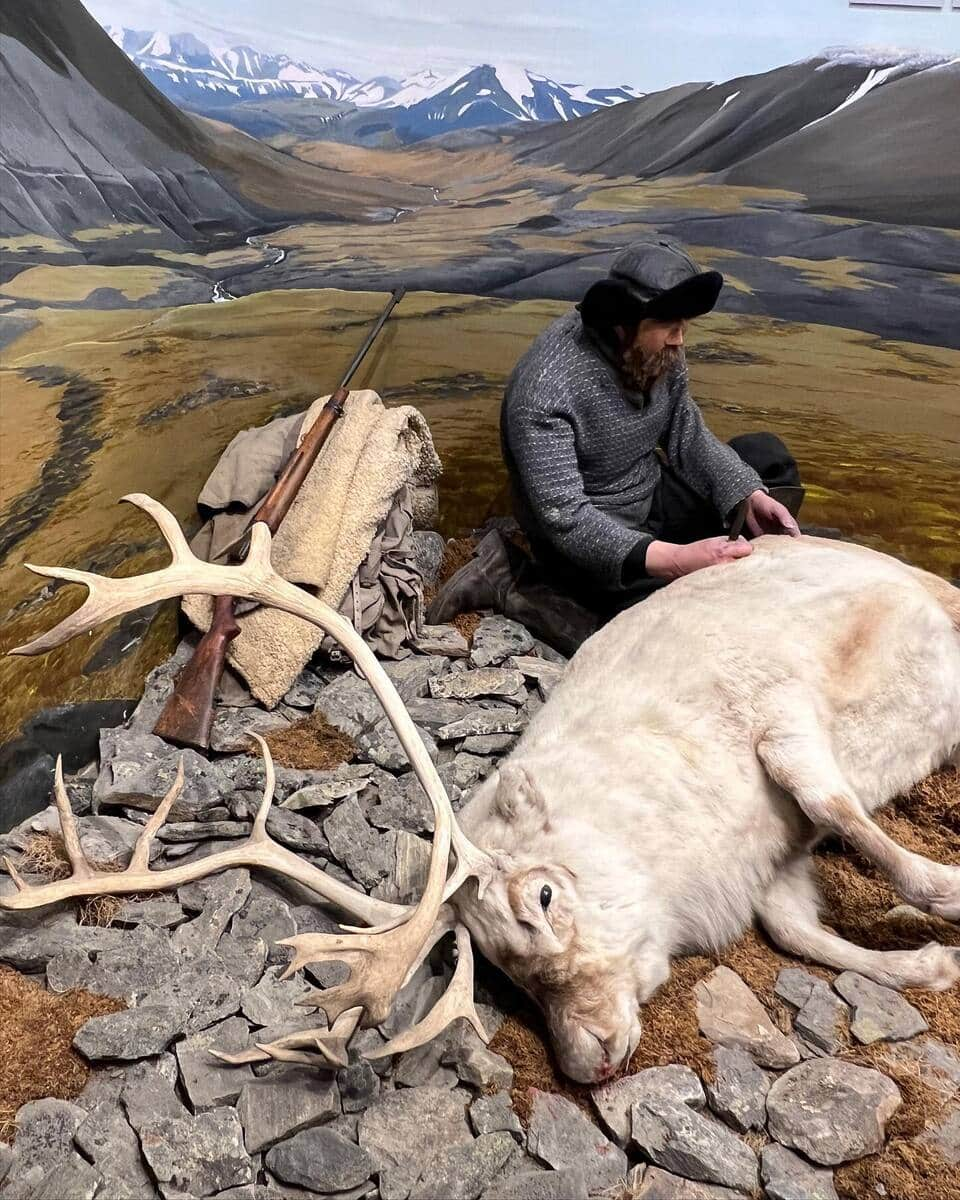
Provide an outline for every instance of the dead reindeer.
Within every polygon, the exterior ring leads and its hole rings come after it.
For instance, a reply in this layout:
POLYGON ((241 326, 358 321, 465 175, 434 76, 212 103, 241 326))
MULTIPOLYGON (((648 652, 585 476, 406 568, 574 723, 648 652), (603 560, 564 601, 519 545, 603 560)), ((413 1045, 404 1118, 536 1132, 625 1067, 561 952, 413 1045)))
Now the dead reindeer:
POLYGON ((18 653, 41 653, 114 616, 181 593, 229 594, 266 603, 314 622, 341 641, 379 697, 432 803, 437 821, 428 880, 421 902, 408 908, 377 901, 340 884, 268 838, 265 823, 273 789, 268 754, 266 794, 249 841, 201 861, 155 873, 147 870, 149 843, 173 801, 176 785, 151 818, 125 872, 99 875, 85 864, 61 781, 55 792, 74 873, 70 879, 30 888, 9 868, 20 891, 0 898, 0 907, 31 908, 70 896, 151 890, 177 885, 229 866, 262 866, 292 877, 374 928, 287 938, 295 953, 289 972, 314 961, 343 960, 352 968, 347 983, 308 996, 331 1023, 228 1058, 343 1063, 345 1043, 357 1026, 382 1023, 399 988, 442 936, 454 931, 460 956, 449 988, 426 1018, 382 1047, 381 1056, 422 1044, 462 1015, 483 1035, 473 1004, 471 941, 541 1004, 561 1067, 573 1078, 593 1083, 615 1072, 640 1041, 640 1007, 668 977, 673 956, 721 950, 757 919, 786 951, 893 986, 951 987, 960 977, 960 953, 934 943, 914 951, 880 952, 854 946, 820 924, 809 851, 826 832, 838 833, 885 873, 907 901, 950 920, 960 919, 960 866, 934 863, 897 845, 871 819, 871 813, 946 762, 960 766, 960 594, 942 580, 873 551, 820 539, 760 538, 748 559, 688 575, 617 618, 584 644, 510 756, 477 790, 456 821, 432 763, 401 701, 374 656, 345 620, 271 570, 267 527, 256 525, 249 557, 237 568, 206 564, 193 557, 173 516, 146 496, 127 497, 154 516, 174 554, 171 566, 149 575, 114 581, 67 569, 35 568, 39 573, 85 584, 91 591, 82 608, 18 653))

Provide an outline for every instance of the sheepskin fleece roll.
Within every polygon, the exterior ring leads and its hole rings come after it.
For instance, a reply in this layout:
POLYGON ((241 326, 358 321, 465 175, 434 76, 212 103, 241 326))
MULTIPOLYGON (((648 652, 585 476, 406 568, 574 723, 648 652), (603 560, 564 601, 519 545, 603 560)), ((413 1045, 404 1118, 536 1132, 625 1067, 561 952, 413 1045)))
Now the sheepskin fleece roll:
MULTIPOLYGON (((415 407, 386 408, 374 390, 350 391, 344 410, 274 539, 272 559, 275 570, 288 580, 304 585, 337 611, 398 491, 406 485, 417 488, 432 485, 442 470, 426 421, 415 407)), ((244 677, 253 695, 267 707, 275 707, 324 640, 323 630, 301 619, 263 606, 238 618, 241 632, 231 645, 227 661, 244 677)), ((211 597, 191 596, 184 599, 183 608, 189 619, 202 630, 209 628, 212 609, 211 597)), ((318 398, 304 416, 299 439, 310 429, 329 397, 318 398)))

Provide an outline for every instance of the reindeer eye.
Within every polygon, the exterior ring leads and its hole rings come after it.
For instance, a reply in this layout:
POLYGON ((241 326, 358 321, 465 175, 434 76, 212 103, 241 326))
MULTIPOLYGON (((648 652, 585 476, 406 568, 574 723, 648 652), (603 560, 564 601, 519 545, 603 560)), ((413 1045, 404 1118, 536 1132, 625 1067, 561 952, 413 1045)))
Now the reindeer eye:
POLYGON ((544 912, 548 909, 552 899, 552 890, 549 885, 545 885, 541 888, 539 900, 544 912))

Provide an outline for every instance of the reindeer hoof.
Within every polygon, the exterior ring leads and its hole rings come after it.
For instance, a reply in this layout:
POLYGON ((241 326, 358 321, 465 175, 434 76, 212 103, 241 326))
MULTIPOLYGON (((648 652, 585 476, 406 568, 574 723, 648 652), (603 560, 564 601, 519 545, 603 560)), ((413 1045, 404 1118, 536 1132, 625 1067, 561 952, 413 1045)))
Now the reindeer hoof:
POLYGON ((960 950, 947 947, 937 943, 930 943, 919 952, 930 960, 931 973, 929 980, 925 985, 932 990, 942 991, 954 987, 960 980, 960 950))
POLYGON ((935 871, 923 899, 922 907, 932 915, 954 922, 960 921, 960 869, 940 864, 934 864, 935 871))

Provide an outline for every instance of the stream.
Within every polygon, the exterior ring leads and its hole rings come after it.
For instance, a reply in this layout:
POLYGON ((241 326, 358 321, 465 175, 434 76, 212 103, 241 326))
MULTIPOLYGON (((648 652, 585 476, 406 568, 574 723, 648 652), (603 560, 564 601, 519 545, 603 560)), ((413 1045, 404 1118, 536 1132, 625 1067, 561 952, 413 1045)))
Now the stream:
MULTIPOLYGON (((265 239, 256 235, 252 235, 246 238, 246 242, 250 247, 263 251, 267 256, 271 251, 276 255, 272 260, 263 264, 267 268, 278 265, 284 261, 287 253, 285 249, 271 244, 265 239)), ((225 285, 232 276, 227 276, 222 279, 215 281, 211 297, 211 302, 217 304, 235 300, 237 297, 227 290, 225 285)), ((234 272, 234 274, 247 273, 249 269, 242 272, 234 272)), ((252 269, 261 270, 259 266, 252 269)))

